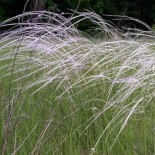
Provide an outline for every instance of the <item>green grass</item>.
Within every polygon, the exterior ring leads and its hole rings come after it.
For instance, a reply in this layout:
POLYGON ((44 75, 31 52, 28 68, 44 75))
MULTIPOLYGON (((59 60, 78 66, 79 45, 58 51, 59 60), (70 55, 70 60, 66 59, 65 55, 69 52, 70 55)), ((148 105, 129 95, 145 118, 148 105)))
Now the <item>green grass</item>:
MULTIPOLYGON (((155 138, 154 85, 154 66, 154 42, 152 32, 135 31, 131 37, 124 32, 117 34, 117 30, 97 15, 91 12, 83 13, 72 18, 67 19, 59 15, 48 12, 30 12, 16 18, 24 18, 26 15, 26 21, 31 14, 38 17, 39 21, 35 23, 28 21, 18 24, 19 27, 10 31, 1 38, 0 43, 0 95, 0 107, 1 111, 0 124, 0 136, 1 154, 25 155, 29 154, 40 155, 85 155, 89 154, 94 155, 142 155, 155 154, 155 138), (99 26, 104 36, 109 37, 97 41, 89 36, 80 32, 74 27, 74 21, 79 18, 88 18, 99 26), (140 35, 141 39, 137 39, 140 35)), ((0 25, 6 26, 7 22, 0 25)))
MULTIPOLYGON (((51 86, 46 90, 42 90, 33 96, 29 96, 31 91, 24 92, 12 106, 13 115, 11 121, 10 130, 8 134, 8 140, 6 150, 6 155, 18 148, 23 141, 23 144, 17 152, 16 154, 29 154, 33 150, 42 154, 78 154, 90 154, 92 148, 112 118, 115 112, 112 108, 98 118, 87 128, 91 121, 87 121, 91 118, 95 118, 97 112, 103 110, 103 102, 106 98, 107 95, 106 88, 108 84, 104 86, 96 83, 92 88, 88 88, 82 92, 78 94, 75 92, 79 92, 78 88, 73 89, 73 95, 64 94, 62 98, 56 100, 57 96, 63 92, 63 89, 53 93, 56 88, 51 86), (45 130, 43 138, 40 137, 45 130), (49 89, 51 93, 46 94, 49 89), (49 125, 47 130, 44 129, 49 125), (37 146, 36 151, 35 146, 37 146)), ((122 154, 154 154, 154 124, 155 122, 154 107, 153 103, 141 114, 137 114, 131 119, 123 132, 122 132, 112 150, 109 150, 119 130, 120 124, 117 128, 113 128, 119 120, 114 122, 112 126, 105 132, 109 135, 108 140, 106 133, 101 139, 95 151, 95 154, 111 154, 117 155, 122 154)), ((7 110, 1 113, 3 114, 3 123, 7 120, 7 110)), ((7 102, 7 96, 3 95, 6 101, 0 101, 3 105, 3 110, 7 102)), ((5 90, 7 86, 3 84, 4 91, 3 94, 7 94, 5 90)))

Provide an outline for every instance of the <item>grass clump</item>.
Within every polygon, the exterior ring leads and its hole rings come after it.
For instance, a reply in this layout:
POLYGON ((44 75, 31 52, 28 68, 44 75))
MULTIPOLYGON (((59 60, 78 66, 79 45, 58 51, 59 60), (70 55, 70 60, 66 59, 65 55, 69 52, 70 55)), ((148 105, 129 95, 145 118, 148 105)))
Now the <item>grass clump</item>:
MULTIPOLYGON (((146 24, 140 23, 148 28, 148 31, 134 30, 123 31, 117 29, 112 25, 104 20, 93 12, 77 13, 75 17, 66 18, 59 14, 44 11, 42 12, 28 12, 1 23, 0 27, 4 27, 11 26, 12 28, 1 35, 0 44, 0 62, 1 92, 2 96, 1 103, 1 135, 2 139, 1 143, 2 149, 1 154, 61 154, 65 155, 72 154, 78 155, 91 154, 144 154, 150 154, 154 153, 154 104, 154 76, 155 62, 154 52, 155 46, 154 37, 154 33, 146 24), (84 19, 88 19, 96 25, 96 29, 99 33, 100 39, 96 40, 87 34, 77 30, 76 25, 84 19)), ((124 17, 126 20, 131 18, 124 17)))

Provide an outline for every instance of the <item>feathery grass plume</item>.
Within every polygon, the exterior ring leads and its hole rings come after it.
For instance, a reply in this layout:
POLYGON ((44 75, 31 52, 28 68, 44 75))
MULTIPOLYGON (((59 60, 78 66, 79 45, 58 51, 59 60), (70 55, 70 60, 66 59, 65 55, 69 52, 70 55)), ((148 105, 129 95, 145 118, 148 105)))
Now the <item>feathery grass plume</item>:
MULTIPOLYGON (((27 12, 7 20, 1 23, 0 27, 11 27, 11 29, 0 35, 0 69, 2 81, 8 81, 7 87, 9 91, 9 99, 7 104, 3 107, 2 114, 6 111, 8 120, 6 122, 7 129, 4 135, 7 135, 10 130, 11 123, 15 114, 14 109, 22 94, 27 93, 25 100, 32 96, 40 92, 49 94, 54 96, 52 102, 58 102, 53 108, 53 113, 49 115, 47 123, 43 127, 31 153, 34 154, 39 152, 44 142, 45 135, 54 117, 57 108, 59 109, 60 104, 67 99, 74 108, 66 114, 65 119, 74 115, 84 107, 92 108, 93 113, 75 130, 79 130, 84 127, 82 134, 103 116, 108 120, 92 149, 94 152, 102 137, 109 137, 113 130, 117 129, 117 135, 115 135, 115 139, 111 144, 113 147, 120 134, 134 114, 138 114, 142 113, 147 105, 153 101, 155 92, 154 91, 155 84, 154 80, 155 60, 154 47, 155 49, 154 35, 150 28, 143 23, 142 24, 148 28, 148 31, 136 30, 128 31, 118 31, 111 23, 104 20, 98 15, 93 12, 87 12, 77 13, 75 17, 66 18, 60 14, 44 11, 37 11, 33 12, 27 12), (76 24, 86 19, 88 19, 96 25, 96 29, 104 36, 99 41, 95 41, 88 35, 76 29, 76 24), (77 101, 80 100, 80 105, 76 105, 77 101), (110 114, 107 118, 103 115, 107 115, 110 114), (105 35, 108 39, 104 39, 105 35)), ((3 154, 9 137, 4 137, 3 154)), ((123 16, 122 20, 133 20, 135 19, 123 16)), ((17 110, 20 114, 21 108, 25 101, 22 102, 17 110)), ((21 148, 17 147, 14 151, 14 155, 21 148)), ((37 102, 44 99, 43 95, 37 102)), ((22 145, 25 141, 24 138, 22 145)))

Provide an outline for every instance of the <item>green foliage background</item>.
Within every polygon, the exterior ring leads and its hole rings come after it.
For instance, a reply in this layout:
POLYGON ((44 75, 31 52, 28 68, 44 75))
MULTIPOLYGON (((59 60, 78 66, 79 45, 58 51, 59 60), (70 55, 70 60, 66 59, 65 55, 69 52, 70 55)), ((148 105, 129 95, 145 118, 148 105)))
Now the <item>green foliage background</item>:
MULTIPOLYGON (((150 25, 151 27, 154 23, 155 15, 155 1, 153 0, 124 0, 62 0, 29 0, 28 6, 26 10, 26 11, 33 10, 46 10, 58 12, 71 12, 70 9, 81 11, 87 10, 86 9, 95 11, 98 14, 102 16, 103 14, 118 15, 125 15, 137 18, 142 21, 150 25), (34 5, 38 5, 35 8, 34 5)), ((25 4, 27 0, 0 0, 0 21, 4 21, 6 19, 22 13, 25 4)), ((83 23, 83 27, 86 28, 86 23, 83 23)))

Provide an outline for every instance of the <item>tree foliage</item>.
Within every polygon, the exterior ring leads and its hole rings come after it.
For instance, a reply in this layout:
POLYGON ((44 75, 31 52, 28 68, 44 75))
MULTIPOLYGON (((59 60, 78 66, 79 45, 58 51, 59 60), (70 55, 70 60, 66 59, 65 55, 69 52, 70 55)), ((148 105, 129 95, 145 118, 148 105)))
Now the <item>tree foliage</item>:
MULTIPOLYGON (((87 9, 88 10, 92 10, 96 12, 98 14, 102 16, 103 14, 118 15, 125 15, 133 17, 143 21, 150 25, 154 25, 155 13, 155 1, 153 0, 125 0, 63 0, 65 1, 59 0, 29 0, 29 6, 28 8, 27 6, 27 11, 32 9, 33 8, 33 10, 46 10, 58 12, 71 12, 71 10, 83 11, 87 9), (30 6, 34 5, 31 8, 30 6)), ((1 0, 0 5, 0 21, 2 21, 8 18, 16 15, 22 13, 24 6, 27 0, 1 0)))

